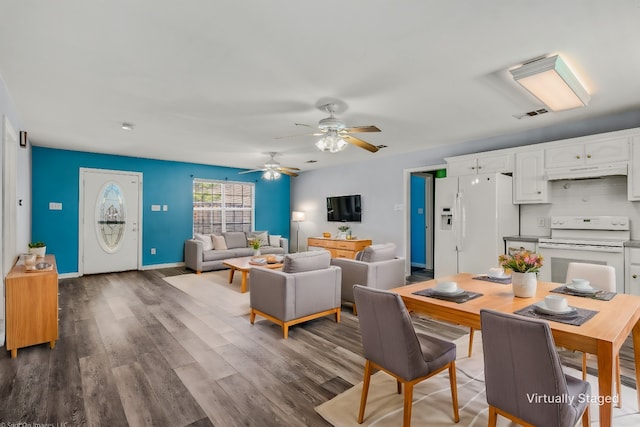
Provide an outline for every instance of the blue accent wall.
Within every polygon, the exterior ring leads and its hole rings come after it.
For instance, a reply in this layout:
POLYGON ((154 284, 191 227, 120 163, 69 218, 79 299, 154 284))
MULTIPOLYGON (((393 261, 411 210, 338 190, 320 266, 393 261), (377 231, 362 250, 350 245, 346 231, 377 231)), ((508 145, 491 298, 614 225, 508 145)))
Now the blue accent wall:
POLYGON ((59 273, 73 273, 78 271, 80 168, 88 168, 142 172, 142 266, 183 262, 184 241, 192 236, 192 183, 194 178, 249 182, 255 182, 255 229, 268 231, 289 238, 290 198, 290 178, 284 174, 278 181, 267 181, 260 179, 260 174, 237 174, 242 169, 92 153, 36 147, 32 147, 32 241, 46 241, 47 252, 55 254, 59 273), (63 203, 63 210, 49 210, 49 202, 63 203), (151 205, 168 205, 168 211, 151 211, 151 205), (156 255, 151 255, 150 248, 156 248, 156 255))
POLYGON ((426 225, 425 218, 426 207, 425 200, 425 178, 417 175, 411 175, 410 185, 411 227, 411 265, 426 266, 426 242, 425 229, 426 225), (419 213, 420 208, 422 213, 419 213))

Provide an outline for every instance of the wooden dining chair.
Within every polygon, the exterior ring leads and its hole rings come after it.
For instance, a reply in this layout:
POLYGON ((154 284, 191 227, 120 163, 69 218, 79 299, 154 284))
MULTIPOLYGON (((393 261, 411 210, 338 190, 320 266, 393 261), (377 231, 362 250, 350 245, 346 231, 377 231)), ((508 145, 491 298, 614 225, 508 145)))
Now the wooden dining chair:
POLYGON ((496 426, 498 414, 525 426, 540 426, 573 427, 581 417, 583 427, 589 427, 589 400, 580 397, 590 395, 591 390, 590 383, 563 373, 560 360, 548 322, 538 319, 528 318, 507 313, 483 309, 480 312, 484 358, 486 395, 489 406, 489 427, 496 426))
MULTIPOLYGON (((605 265, 585 263, 571 262, 568 266, 565 283, 569 283, 574 279, 579 278, 588 280, 593 288, 605 291, 616 292, 616 276, 614 267, 605 265)), ((619 353, 615 358, 615 369, 616 373, 615 377, 616 389, 618 397, 616 406, 621 408, 621 388, 620 365, 619 353)), ((587 373, 587 353, 583 353, 582 358, 582 379, 586 381, 587 373)))
POLYGON ((455 361, 456 357, 456 344, 415 332, 410 316, 400 296, 389 291, 354 285, 354 298, 358 308, 358 317, 365 357, 364 377, 359 414, 357 420, 360 425, 363 421, 371 374, 376 370, 382 370, 397 380, 397 392, 401 394, 404 383, 404 404, 403 427, 410 427, 414 385, 448 369, 453 407, 454 421, 459 423, 455 361))

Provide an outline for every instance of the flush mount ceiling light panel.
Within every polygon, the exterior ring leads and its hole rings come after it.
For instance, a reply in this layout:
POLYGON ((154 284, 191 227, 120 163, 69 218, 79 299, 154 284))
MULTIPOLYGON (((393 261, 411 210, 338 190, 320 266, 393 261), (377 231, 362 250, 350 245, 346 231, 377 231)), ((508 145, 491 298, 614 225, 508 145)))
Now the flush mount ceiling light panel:
POLYGON ((590 96, 567 65, 558 54, 550 57, 530 61, 517 68, 510 70, 514 80, 521 85, 553 111, 562 111, 586 106, 590 100, 590 96))

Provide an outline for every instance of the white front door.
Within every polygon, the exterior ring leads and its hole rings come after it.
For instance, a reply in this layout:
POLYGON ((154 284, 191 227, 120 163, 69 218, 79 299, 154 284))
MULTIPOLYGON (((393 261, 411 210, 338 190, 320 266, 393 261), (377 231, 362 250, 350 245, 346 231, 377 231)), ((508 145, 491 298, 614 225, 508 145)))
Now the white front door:
POLYGON ((81 193, 83 201, 80 206, 81 236, 81 247, 79 265, 79 273, 90 274, 132 270, 139 268, 139 248, 140 234, 139 227, 141 174, 132 172, 108 171, 89 169, 81 169, 81 193))

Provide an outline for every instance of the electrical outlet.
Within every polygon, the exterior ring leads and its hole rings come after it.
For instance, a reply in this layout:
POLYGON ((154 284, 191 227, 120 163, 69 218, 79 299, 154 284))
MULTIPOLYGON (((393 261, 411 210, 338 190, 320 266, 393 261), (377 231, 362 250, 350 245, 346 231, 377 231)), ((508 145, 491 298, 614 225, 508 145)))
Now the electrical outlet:
POLYGON ((543 217, 537 219, 538 225, 540 227, 545 227, 545 218, 543 217))
POLYGON ((151 254, 154 255, 156 254, 156 248, 151 248, 151 254))

